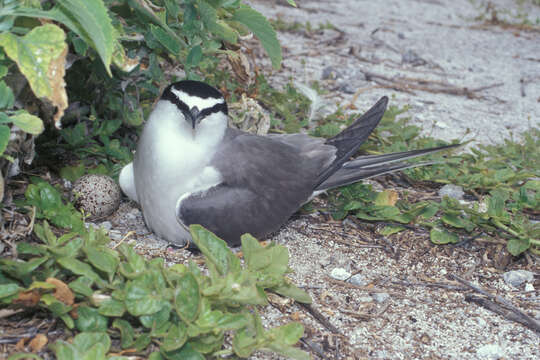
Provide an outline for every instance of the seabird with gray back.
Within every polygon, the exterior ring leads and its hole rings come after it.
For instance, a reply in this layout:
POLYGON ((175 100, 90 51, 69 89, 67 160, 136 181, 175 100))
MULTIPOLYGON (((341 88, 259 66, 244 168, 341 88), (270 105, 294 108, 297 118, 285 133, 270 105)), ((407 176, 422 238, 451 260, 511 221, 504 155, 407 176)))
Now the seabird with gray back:
POLYGON ((262 136, 244 132, 228 126, 228 110, 224 97, 216 88, 202 82, 186 80, 168 85, 145 124, 137 146, 134 161, 123 168, 120 175, 120 186, 127 196, 140 204, 146 224, 155 234, 176 245, 183 246, 191 241, 188 225, 199 224, 210 230, 233 246, 239 245, 241 234, 248 233, 259 238, 277 230, 304 204, 321 192, 374 176, 408 168, 416 165, 399 161, 449 148, 454 145, 382 155, 369 155, 350 159, 378 124, 387 108, 388 98, 384 96, 369 110, 340 133, 329 139, 316 138, 303 134, 273 134, 262 136))

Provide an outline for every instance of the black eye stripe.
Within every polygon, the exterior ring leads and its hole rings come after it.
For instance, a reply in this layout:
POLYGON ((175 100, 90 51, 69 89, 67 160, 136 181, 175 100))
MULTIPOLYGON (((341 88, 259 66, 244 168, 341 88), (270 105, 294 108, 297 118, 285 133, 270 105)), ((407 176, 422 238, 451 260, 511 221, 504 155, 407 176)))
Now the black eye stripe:
POLYGON ((199 118, 203 119, 205 117, 213 113, 222 112, 226 115, 228 115, 228 108, 225 102, 221 103, 216 104, 210 108, 203 109, 200 113, 199 118))
POLYGON ((164 92, 161 97, 162 100, 167 100, 176 105, 179 110, 184 113, 186 112, 189 113, 189 109, 187 105, 182 101, 174 94, 170 91, 170 87, 164 91, 164 92))
MULTIPOLYGON (((190 113, 190 110, 187 105, 176 96, 170 89, 166 89, 160 98, 163 100, 167 100, 176 105, 181 112, 185 114, 190 113)), ((225 102, 216 104, 210 108, 206 108, 200 112, 199 119, 202 119, 207 116, 211 114, 216 113, 221 111, 226 115, 228 115, 228 109, 227 104, 225 102)))

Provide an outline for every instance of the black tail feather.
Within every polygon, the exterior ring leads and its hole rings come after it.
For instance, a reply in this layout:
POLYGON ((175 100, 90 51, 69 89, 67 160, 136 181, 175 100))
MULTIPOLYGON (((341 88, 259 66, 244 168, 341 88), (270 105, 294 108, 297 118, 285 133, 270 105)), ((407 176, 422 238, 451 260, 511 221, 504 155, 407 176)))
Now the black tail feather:
POLYGON ((358 181, 364 179, 409 168, 434 164, 438 162, 427 162, 413 163, 397 162, 420 156, 461 146, 460 144, 449 145, 426 149, 408 151, 382 155, 372 155, 362 156, 346 163, 338 170, 316 188, 316 190, 325 190, 350 184, 358 181))

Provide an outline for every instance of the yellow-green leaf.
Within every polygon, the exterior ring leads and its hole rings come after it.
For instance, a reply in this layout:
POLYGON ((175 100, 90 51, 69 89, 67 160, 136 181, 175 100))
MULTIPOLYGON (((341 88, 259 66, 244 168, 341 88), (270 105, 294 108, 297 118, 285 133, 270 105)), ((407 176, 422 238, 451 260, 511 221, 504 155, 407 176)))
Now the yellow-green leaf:
POLYGON ((18 127, 22 130, 33 135, 38 135, 42 133, 44 129, 43 121, 38 117, 25 112, 11 116, 10 119, 14 125, 18 127))
POLYGON ((65 40, 65 33, 61 28, 53 24, 46 24, 35 28, 25 35, 21 37, 6 32, 0 34, 0 44, 11 59, 16 62, 21 72, 27 79, 33 91, 37 97, 45 97, 49 98, 52 94, 53 90, 49 76, 49 68, 52 62, 61 56, 67 47, 65 40))

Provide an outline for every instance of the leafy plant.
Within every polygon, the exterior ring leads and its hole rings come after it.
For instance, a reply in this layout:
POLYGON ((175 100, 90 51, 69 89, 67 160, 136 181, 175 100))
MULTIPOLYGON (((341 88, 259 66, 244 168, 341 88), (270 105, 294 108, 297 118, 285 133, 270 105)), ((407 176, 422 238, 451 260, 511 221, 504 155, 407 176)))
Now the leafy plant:
MULTIPOLYGON (((405 200, 398 200, 398 194, 392 191, 374 192, 370 185, 354 184, 331 192, 333 216, 339 220, 350 214, 365 221, 379 221, 393 224, 381 228, 380 233, 386 236, 406 229, 401 224, 416 224, 430 229, 430 239, 437 244, 458 243, 461 235, 468 237, 485 236, 507 240, 507 251, 516 256, 528 250, 540 254, 540 225, 530 220, 530 216, 538 213, 540 194, 537 179, 540 175, 540 164, 538 158, 529 155, 540 151, 540 129, 534 128, 524 135, 521 142, 507 140, 501 145, 481 145, 467 153, 445 157, 441 154, 428 155, 428 160, 435 161, 434 165, 405 170, 408 181, 427 181, 460 185, 480 202, 464 203, 446 197, 439 202, 429 201, 411 203, 405 200)), ((445 144, 433 138, 419 136, 421 130, 416 126, 410 125, 407 116, 396 121, 396 116, 407 111, 391 105, 373 135, 360 149, 370 154, 378 154, 437 146, 445 144)), ((338 129, 337 124, 347 124, 358 115, 345 116, 340 109, 328 116, 313 132, 319 136, 333 136, 338 129)))
POLYGON ((58 129, 63 123, 69 127, 61 132, 63 141, 59 144, 57 132, 48 132, 46 136, 38 141, 38 154, 48 154, 53 148, 56 155, 63 148, 76 153, 77 157, 97 159, 92 165, 102 164, 110 174, 117 174, 120 166, 130 160, 129 147, 133 147, 133 142, 120 125, 139 126, 150 110, 164 83, 181 75, 173 76, 179 63, 188 78, 200 79, 211 73, 228 54, 234 54, 240 37, 251 32, 259 39, 275 68, 279 68, 282 57, 280 46, 272 26, 260 13, 240 1, 188 0, 179 1, 161 0, 150 2, 146 0, 106 1, 60 0, 44 2, 32 0, 27 1, 1 0, 0 5, 0 111, 0 155, 6 150, 10 135, 9 122, 25 131, 38 136, 43 130, 43 125, 53 121, 58 129), (38 112, 34 105, 36 101, 43 101, 38 112), (25 84, 29 85, 30 91, 23 91, 25 84))
MULTIPOLYGON (((221 239, 198 225, 193 225, 190 229, 193 240, 203 254, 208 270, 208 276, 193 262, 166 267, 162 258, 147 261, 129 246, 122 243, 117 250, 108 247, 110 240, 102 229, 79 227, 59 237, 53 231, 47 222, 35 225, 34 232, 42 243, 34 244, 22 242, 17 245, 19 260, 0 259, 0 303, 13 306, 37 306, 62 319, 66 326, 78 333, 71 343, 60 340, 50 346, 60 360, 87 358, 100 359, 112 358, 109 353, 127 349, 148 353, 157 350, 149 357, 155 359, 177 359, 236 354, 240 357, 247 357, 256 350, 271 351, 296 359, 310 359, 307 354, 293 346, 303 334, 303 327, 296 322, 268 330, 263 328, 255 307, 268 304, 266 292, 270 291, 306 303, 312 302, 310 296, 287 280, 289 254, 285 247, 275 244, 264 247, 250 235, 242 235, 243 264, 221 239), (233 334, 231 347, 224 347, 225 334, 233 334), (111 338, 120 339, 120 348, 111 346, 111 338), (34 298, 31 304, 22 300, 28 298, 27 294, 33 294, 34 298)), ((29 203, 37 205, 36 201, 42 201, 43 216, 59 225, 79 221, 82 215, 62 203, 59 192, 44 181, 29 188, 26 195, 29 203)))

